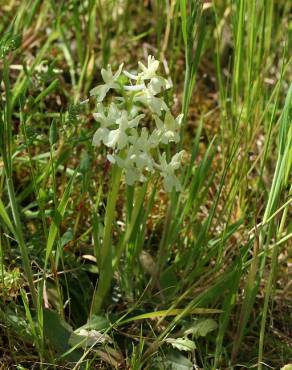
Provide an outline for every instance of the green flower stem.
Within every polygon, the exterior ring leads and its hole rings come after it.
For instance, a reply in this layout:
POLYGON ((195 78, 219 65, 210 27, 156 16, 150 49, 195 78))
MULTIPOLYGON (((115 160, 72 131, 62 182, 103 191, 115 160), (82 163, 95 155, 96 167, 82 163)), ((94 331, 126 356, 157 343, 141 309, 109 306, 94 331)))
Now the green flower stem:
POLYGON ((115 163, 112 172, 109 194, 108 192, 106 211, 105 216, 105 223, 103 241, 101 250, 99 256, 99 280, 97 288, 94 293, 93 300, 92 313, 96 314, 101 310, 104 300, 109 290, 113 274, 112 261, 112 229, 115 216, 115 212, 122 171, 115 163))
POLYGON ((155 278, 159 279, 159 274, 163 269, 165 261, 167 254, 167 249, 168 235, 170 232, 171 223, 173 215, 173 206, 174 204, 173 200, 173 196, 170 200, 165 219, 163 229, 162 235, 159 246, 157 254, 157 267, 158 265, 157 273, 157 277, 155 278))
POLYGON ((113 260, 113 269, 115 270, 117 267, 121 256, 124 250, 126 245, 129 241, 133 232, 136 223, 144 201, 146 192, 147 190, 148 182, 146 182, 140 188, 137 192, 135 197, 133 213, 132 215, 124 236, 121 240, 117 248, 116 255, 115 253, 115 257, 113 260))

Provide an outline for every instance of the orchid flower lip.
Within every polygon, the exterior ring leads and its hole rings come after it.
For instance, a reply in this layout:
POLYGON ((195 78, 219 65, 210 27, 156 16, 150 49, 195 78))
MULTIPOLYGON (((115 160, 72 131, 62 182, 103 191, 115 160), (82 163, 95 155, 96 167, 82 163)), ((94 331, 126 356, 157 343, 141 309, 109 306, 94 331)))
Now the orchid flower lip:
POLYGON ((125 85, 124 88, 125 90, 130 91, 143 91, 141 90, 145 89, 145 85, 143 84, 139 84, 141 85, 125 85))
POLYGON ((139 76, 137 75, 135 75, 127 71, 123 71, 124 75, 131 79, 136 80, 138 80, 139 76))

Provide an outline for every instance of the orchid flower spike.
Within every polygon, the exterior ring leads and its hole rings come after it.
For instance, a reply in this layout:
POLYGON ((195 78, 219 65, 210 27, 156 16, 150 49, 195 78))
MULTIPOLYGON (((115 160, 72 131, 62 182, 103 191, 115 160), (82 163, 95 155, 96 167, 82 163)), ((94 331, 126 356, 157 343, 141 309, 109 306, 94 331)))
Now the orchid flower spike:
POLYGON ((103 144, 111 150, 107 153, 107 160, 124 170, 126 183, 131 186, 138 182, 143 182, 147 180, 150 174, 157 173, 162 176, 165 191, 170 192, 174 189, 179 192, 182 188, 176 173, 181 165, 183 151, 176 154, 167 162, 166 157, 166 146, 180 141, 180 128, 182 120, 181 114, 175 118, 172 114, 161 93, 170 87, 168 81, 157 74, 159 63, 153 56, 149 56, 147 66, 139 61, 138 68, 142 71, 136 74, 123 71, 125 78, 119 79, 123 69, 123 63, 113 75, 110 65, 101 71, 104 84, 98 86, 90 91, 90 95, 97 97, 96 111, 93 116, 98 125, 93 137, 92 144, 97 147, 103 144), (103 102, 108 95, 107 103, 103 102))

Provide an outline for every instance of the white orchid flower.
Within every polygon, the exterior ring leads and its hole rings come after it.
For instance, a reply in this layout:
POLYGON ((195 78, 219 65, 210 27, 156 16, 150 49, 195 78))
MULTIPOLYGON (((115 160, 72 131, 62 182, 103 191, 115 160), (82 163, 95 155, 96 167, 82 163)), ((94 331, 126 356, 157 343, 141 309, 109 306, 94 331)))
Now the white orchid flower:
POLYGON ((150 147, 154 148, 158 147, 161 141, 161 137, 160 132, 156 129, 154 130, 153 130, 149 138, 149 143, 150 147))
POLYGON ((98 146, 101 141, 107 146, 111 148, 116 148, 119 150, 123 149, 127 145, 129 141, 129 129, 136 127, 139 123, 139 122, 144 116, 144 114, 140 114, 132 119, 128 116, 128 112, 124 110, 121 113, 120 117, 116 119, 114 123, 119 127, 116 129, 109 130, 103 127, 99 128, 94 136, 94 142, 98 143, 98 146))
POLYGON ((135 132, 134 130, 130 138, 130 141, 137 149, 142 150, 148 151, 149 149, 149 135, 148 131, 146 127, 143 127, 141 131, 140 137, 135 129, 135 132))
POLYGON ((141 132, 140 137, 135 130, 130 138, 132 145, 129 146, 126 156, 122 158, 117 155, 108 157, 109 160, 125 170, 126 176, 126 183, 129 185, 133 185, 134 182, 139 181, 143 182, 147 180, 143 173, 144 171, 153 172, 154 168, 154 161, 152 157, 149 152, 149 147, 148 143, 149 135, 146 128, 144 127, 141 132))
POLYGON ((178 179, 175 174, 175 171, 181 166, 181 162, 184 151, 180 151, 180 152, 174 155, 169 163, 167 163, 166 158, 166 153, 164 152, 160 158, 160 163, 159 167, 161 172, 161 174, 164 179, 164 187, 166 191, 167 192, 171 192, 173 188, 174 187, 177 191, 181 191, 182 188, 180 183, 178 179))
POLYGON ((133 128, 137 126, 140 120, 140 119, 145 116, 142 114, 138 116, 131 120, 129 120, 128 113, 125 111, 123 111, 121 117, 117 119, 116 123, 118 126, 118 128, 109 132, 107 140, 103 142, 105 145, 112 148, 116 147, 120 150, 124 148, 128 143, 129 141, 129 137, 127 133, 127 129, 133 128))
POLYGON ((125 89, 131 91, 137 91, 142 90, 146 86, 143 84, 141 84, 141 80, 150 80, 148 87, 154 95, 159 93, 164 90, 168 89, 172 87, 172 83, 162 77, 157 75, 156 72, 159 66, 159 61, 155 60, 154 56, 148 56, 148 66, 146 67, 143 63, 139 62, 139 65, 142 70, 138 75, 127 71, 123 71, 124 75, 128 77, 131 81, 132 80, 138 81, 136 85, 124 86, 125 89))
POLYGON ((109 135, 110 131, 108 128, 100 127, 95 133, 93 137, 92 144, 92 145, 97 147, 100 146, 101 142, 106 142, 109 135))
POLYGON ((150 78, 156 77, 156 72, 159 66, 159 61, 155 60, 155 59, 153 56, 149 55, 148 58, 147 68, 142 62, 138 62, 139 66, 142 71, 138 76, 143 80, 152 79, 150 78))
POLYGON ((102 69, 101 72, 102 77, 105 83, 105 84, 97 86, 90 91, 90 95, 92 96, 96 95, 97 96, 97 100, 98 102, 102 102, 110 89, 117 89, 119 86, 117 82, 117 81, 122 71, 123 65, 122 63, 119 67, 117 72, 113 75, 112 70, 110 65, 107 66, 107 69, 102 69))
POLYGON ((97 106, 97 112, 93 114, 93 116, 97 122, 99 122, 101 126, 102 127, 98 128, 93 137, 93 141, 92 142, 93 146, 100 146, 101 141, 102 142, 104 143, 109 141, 110 130, 107 128, 114 125, 119 117, 121 116, 121 112, 115 104, 113 103, 109 106, 107 114, 105 112, 103 104, 99 103, 97 106))
POLYGON ((128 167, 130 168, 126 168, 125 175, 126 184, 131 186, 135 184, 134 183, 138 181, 143 182, 147 181, 146 180, 145 176, 143 176, 139 170, 133 167, 128 167))
POLYGON ((126 129, 129 127, 122 124, 121 124, 118 129, 114 130, 109 130, 106 137, 104 137, 103 141, 106 146, 111 148, 115 148, 116 147, 120 150, 124 148, 128 143, 128 136, 126 133, 126 129))
POLYGON ((155 95, 158 94, 164 90, 169 89, 171 86, 169 82, 164 78, 159 76, 154 76, 150 81, 148 85, 149 90, 155 95))
POLYGON ((153 172, 153 159, 148 153, 143 151, 140 151, 135 154, 135 162, 136 166, 141 172, 142 175, 142 171, 145 170, 149 172, 153 172))
POLYGON ((154 115, 154 117, 157 128, 157 133, 160 137, 163 144, 166 144, 170 142, 175 142, 175 143, 179 142, 180 138, 180 137, 179 133, 183 116, 183 114, 181 114, 175 119, 171 113, 170 111, 167 111, 165 115, 164 123, 158 116, 154 115))
POLYGON ((140 120, 145 117, 145 114, 141 114, 137 115, 138 116, 132 118, 130 114, 128 117, 128 124, 129 128, 136 128, 139 124, 140 120))
POLYGON ((149 152, 152 146, 149 139, 149 135, 148 131, 146 127, 143 127, 140 135, 139 137, 136 131, 133 134, 130 139, 131 143, 133 144, 129 151, 130 151, 134 159, 136 165, 140 170, 145 169, 152 172, 153 170, 153 164, 154 162, 152 157, 149 152))
POLYGON ((93 114, 94 119, 101 124, 101 127, 107 127, 111 126, 116 123, 116 120, 120 117, 121 113, 118 107, 113 103, 111 103, 109 107, 106 115, 103 104, 99 103, 97 106, 97 112, 93 114))
POLYGON ((130 148, 125 159, 118 156, 115 157, 115 161, 119 167, 124 169, 125 171, 125 178, 127 185, 128 185, 132 186, 135 182, 141 180, 141 178, 142 172, 135 165, 135 157, 132 152, 131 148, 130 148))
POLYGON ((143 104, 144 106, 149 107, 151 111, 159 116, 160 116, 162 111, 168 111, 168 108, 166 104, 163 99, 155 96, 156 94, 148 88, 145 88, 141 93, 137 94, 134 98, 134 102, 139 102, 143 104))

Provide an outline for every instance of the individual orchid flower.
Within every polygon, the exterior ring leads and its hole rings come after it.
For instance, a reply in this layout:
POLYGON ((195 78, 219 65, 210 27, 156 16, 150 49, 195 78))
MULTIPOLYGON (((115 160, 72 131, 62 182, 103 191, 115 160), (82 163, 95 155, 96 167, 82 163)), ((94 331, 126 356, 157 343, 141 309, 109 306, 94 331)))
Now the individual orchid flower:
POLYGON ((134 102, 139 102, 145 106, 147 107, 148 106, 152 112, 159 116, 160 116, 163 110, 168 112, 168 108, 166 104, 162 98, 158 97, 155 97, 156 93, 154 94, 149 88, 145 88, 145 89, 134 97, 134 102))
POLYGON ((132 148, 131 146, 130 150, 135 159, 136 166, 140 169, 145 169, 148 171, 152 172, 153 170, 153 164, 154 162, 152 157, 150 153, 150 149, 153 147, 149 139, 149 135, 148 131, 146 127, 143 127, 140 135, 139 137, 136 131, 135 131, 132 136, 131 135, 130 141, 132 144, 132 148))
POLYGON ((160 158, 160 165, 158 165, 159 168, 161 172, 161 174, 164 179, 164 187, 167 192, 171 192, 174 187, 177 191, 181 191, 182 188, 180 183, 178 179, 175 174, 175 172, 181 165, 182 157, 184 153, 184 151, 180 151, 180 152, 174 155, 169 163, 167 163, 166 158, 166 153, 164 152, 160 158))
POLYGON ((155 59, 153 56, 149 55, 148 58, 147 68, 142 62, 138 62, 138 64, 139 66, 142 71, 138 76, 143 80, 152 79, 150 78, 156 77, 156 72, 159 66, 159 61, 155 60, 155 59))
POLYGON ((97 112, 93 113, 93 116, 95 120, 101 124, 101 127, 108 127, 113 125, 119 117, 120 117, 121 113, 119 109, 116 105, 115 103, 111 103, 108 109, 106 114, 103 104, 99 103, 97 105, 97 112))
POLYGON ((101 126, 102 127, 98 128, 93 137, 92 145, 96 146, 100 146, 101 141, 102 142, 107 142, 109 137, 110 132, 109 127, 114 125, 119 117, 121 116, 121 112, 118 108, 114 103, 111 103, 111 104, 108 109, 106 114, 103 104, 99 103, 97 106, 97 112, 93 114, 93 116, 97 122, 99 122, 101 126))
POLYGON ((143 175, 145 171, 150 172, 154 172, 154 160, 149 152, 150 148, 148 144, 148 140, 149 136, 146 128, 144 127, 141 132, 141 136, 137 136, 136 130, 134 131, 132 136, 130 136, 130 140, 131 144, 128 148, 126 155, 122 156, 122 157, 116 154, 108 156, 108 159, 113 163, 117 163, 117 165, 125 170, 126 174, 126 183, 129 185, 133 185, 133 182, 138 181, 144 182, 147 178, 143 175))
POLYGON ((101 127, 97 129, 93 137, 92 144, 94 146, 99 147, 102 141, 103 142, 105 143, 108 139, 108 138, 110 131, 108 128, 101 127))
POLYGON ((164 78, 160 76, 157 75, 156 72, 159 66, 159 61, 155 60, 156 59, 152 56, 148 56, 148 66, 146 67, 143 63, 139 62, 139 66, 142 71, 136 76, 130 73, 125 73, 125 75, 131 79, 137 80, 150 80, 150 81, 147 87, 151 91, 153 95, 155 95, 171 87, 171 83, 164 78))
POLYGON ((118 128, 114 130, 111 130, 106 141, 103 143, 107 146, 112 148, 117 147, 117 149, 121 150, 122 149, 127 145, 129 141, 129 137, 127 133, 127 130, 131 128, 136 127, 138 124, 143 115, 138 116, 132 120, 130 122, 129 120, 127 111, 123 111, 121 117, 115 122, 118 126, 118 128))
MULTIPOLYGON (((137 169, 141 171, 141 175, 144 170, 145 170, 149 172, 153 172, 153 159, 150 154, 144 151, 138 151, 134 154, 133 154, 136 166, 137 169)), ((133 149, 135 150, 135 146, 133 149)))
POLYGON ((157 129, 154 129, 150 135, 149 138, 149 145, 151 148, 155 148, 158 147, 161 141, 161 136, 157 129))
POLYGON ((166 144, 170 142, 175 142, 175 143, 179 142, 180 138, 180 137, 179 133, 183 116, 183 114, 181 114, 175 119, 169 110, 165 113, 164 123, 158 116, 154 115, 155 123, 156 121, 157 130, 156 130, 161 139, 162 144, 166 144))
POLYGON ((115 89, 119 88, 117 81, 122 71, 123 65, 124 64, 121 64, 118 69, 118 70, 114 75, 112 72, 111 65, 107 65, 107 69, 102 69, 101 72, 102 77, 105 83, 94 88, 90 91, 90 95, 93 96, 97 95, 97 100, 98 102, 102 102, 110 89, 115 89))
POLYGON ((138 133, 136 130, 132 132, 130 139, 131 144, 135 145, 136 148, 139 148, 139 150, 143 150, 147 151, 150 149, 149 140, 149 133, 147 128, 145 127, 143 127, 139 136, 138 133))
POLYGON ((148 56, 148 68, 143 63, 139 62, 139 65, 142 70, 138 75, 127 71, 123 71, 124 75, 131 80, 137 81, 136 85, 124 85, 125 90, 132 91, 141 91, 146 87, 144 83, 141 83, 141 80, 151 80, 147 86, 154 95, 159 93, 164 90, 170 88, 172 85, 169 81, 162 77, 157 75, 156 72, 160 63, 152 56, 148 56))
POLYGON ((168 89, 172 86, 171 85, 165 78, 158 76, 154 76, 150 81, 147 87, 154 95, 158 94, 164 90, 168 89))
MULTIPOLYGON (((118 127, 118 128, 110 130, 106 128, 102 128, 98 129, 96 135, 98 132, 103 135, 99 142, 102 140, 105 145, 111 148, 116 148, 119 150, 123 149, 127 145, 129 141, 129 136, 127 131, 132 128, 136 127, 141 119, 144 117, 144 114, 141 114, 132 119, 129 119, 128 112, 124 110, 121 114, 119 118, 114 122, 118 127)), ((98 139, 96 137, 96 142, 98 139)))
POLYGON ((121 168, 125 171, 125 178, 126 184, 131 186, 137 181, 139 181, 144 182, 146 179, 144 175, 143 176, 143 171, 135 165, 136 157, 136 156, 133 152, 133 147, 130 147, 125 158, 123 158, 117 155, 113 156, 112 154, 108 159, 113 163, 115 163, 121 168))

